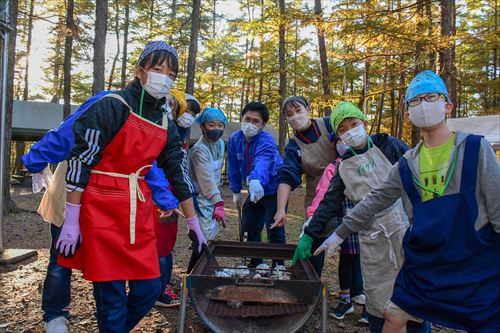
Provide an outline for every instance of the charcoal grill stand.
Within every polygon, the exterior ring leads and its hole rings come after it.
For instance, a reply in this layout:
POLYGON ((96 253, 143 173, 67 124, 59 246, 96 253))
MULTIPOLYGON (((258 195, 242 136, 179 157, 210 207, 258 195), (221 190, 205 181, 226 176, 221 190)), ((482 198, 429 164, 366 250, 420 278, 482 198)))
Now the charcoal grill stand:
MULTIPOLYGON (((185 274, 182 279, 181 301, 178 322, 178 333, 184 333, 187 302, 190 287, 188 286, 189 280, 189 274, 185 274)), ((321 333, 327 333, 328 304, 327 303, 327 288, 323 284, 321 291, 321 333)), ((223 245, 230 245, 231 242, 213 242, 215 243, 219 243, 223 245)), ((197 270, 196 268, 200 263, 198 263, 191 273, 197 270)), ((200 261, 207 261, 203 258, 200 258, 200 261)), ((239 243, 232 242, 234 245, 239 243)), ((311 263, 306 263, 309 265, 311 263)), ((213 244, 210 246, 213 247, 213 244)))

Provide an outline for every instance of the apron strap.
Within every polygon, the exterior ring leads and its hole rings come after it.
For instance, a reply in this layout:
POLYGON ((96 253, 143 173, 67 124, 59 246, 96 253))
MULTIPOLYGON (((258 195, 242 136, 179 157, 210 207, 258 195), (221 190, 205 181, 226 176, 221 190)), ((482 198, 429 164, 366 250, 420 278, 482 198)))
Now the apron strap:
POLYGON ((463 160, 461 180, 460 191, 463 193, 475 193, 476 187, 477 177, 477 173, 479 158, 479 154, 482 136, 470 134, 466 139, 464 155, 463 160))
POLYGON ((412 173, 409 167, 407 159, 402 156, 399 160, 398 165, 400 176, 404 189, 409 197, 413 205, 415 206, 415 204, 421 202, 421 198, 416 188, 412 178, 412 173))
POLYGON ((130 244, 135 244, 136 235, 135 231, 136 227, 137 199, 138 199, 142 202, 145 202, 145 198, 138 184, 138 180, 142 180, 145 178, 139 175, 144 169, 153 166, 151 165, 147 165, 140 168, 135 172, 127 175, 113 172, 108 172, 97 170, 91 170, 91 173, 105 175, 113 177, 122 178, 127 178, 129 182, 130 206, 129 226, 130 238, 130 244))

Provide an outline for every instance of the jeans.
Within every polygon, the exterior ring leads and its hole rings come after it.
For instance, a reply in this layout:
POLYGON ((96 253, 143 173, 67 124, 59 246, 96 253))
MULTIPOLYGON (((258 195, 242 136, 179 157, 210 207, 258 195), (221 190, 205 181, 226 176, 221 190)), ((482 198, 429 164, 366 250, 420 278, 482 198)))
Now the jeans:
MULTIPOLYGON (((324 251, 319 254, 320 255, 314 256, 314 255, 309 258, 309 260, 313 266, 314 269, 319 278, 320 277, 321 277, 324 265, 325 255, 325 251, 324 251)), ((314 241, 311 246, 311 253, 312 255, 326 239, 327 238, 319 238, 314 241)))
MULTIPOLYGON (((428 322, 418 323, 409 321, 407 324, 407 333, 431 333, 432 331, 431 324, 428 322)), ((373 316, 368 313, 369 323, 369 333, 381 333, 383 328, 384 323, 384 319, 379 317, 373 316)))
POLYGON ((60 316, 68 318, 69 312, 65 308, 69 306, 71 297, 71 289, 70 285, 71 277, 71 269, 65 268, 57 264, 58 252, 56 249, 56 243, 61 229, 51 223, 50 227, 51 237, 51 245, 49 259, 49 263, 43 287, 42 298, 43 321, 48 322, 55 318, 60 316))
MULTIPOLYGON (((256 203, 251 202, 248 197, 242 207, 242 231, 248 233, 248 241, 257 242, 261 242, 261 233, 265 225, 269 243, 273 243, 282 244, 286 243, 285 231, 284 227, 275 228, 271 229, 270 227, 274 222, 274 216, 277 210, 277 194, 264 196, 256 203)), ((262 258, 252 258, 249 266, 254 267, 263 262, 262 258)), ((273 260, 273 265, 278 264, 283 265, 283 260, 273 260)))
POLYGON ((171 276, 173 268, 173 255, 171 252, 169 255, 165 256, 159 257, 160 276, 161 286, 161 290, 160 295, 164 292, 166 288, 168 283, 170 283, 171 279, 171 276))
POLYGON ((350 295, 353 296, 363 294, 363 282, 360 263, 360 254, 345 254, 341 253, 339 263, 338 269, 339 279, 339 285, 341 290, 350 289, 350 295))
POLYGON ((128 281, 129 291, 128 296, 126 292, 126 281, 122 280, 103 282, 93 282, 94 291, 93 292, 96 304, 96 315, 100 332, 111 333, 126 333, 133 329, 146 314, 150 311, 158 297, 161 285, 160 278, 155 279, 141 280, 134 280, 128 281))

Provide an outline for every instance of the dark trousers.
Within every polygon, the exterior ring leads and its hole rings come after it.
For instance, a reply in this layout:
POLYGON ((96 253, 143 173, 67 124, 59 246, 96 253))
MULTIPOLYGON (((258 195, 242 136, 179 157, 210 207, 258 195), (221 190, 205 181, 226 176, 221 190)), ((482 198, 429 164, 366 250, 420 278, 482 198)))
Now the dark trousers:
POLYGON ((60 232, 60 228, 52 224, 50 226, 51 238, 52 238, 49 258, 49 262, 46 275, 43 286, 42 299, 43 320, 47 322, 59 316, 68 317, 69 313, 65 308, 70 305, 71 293, 70 287, 71 275, 71 269, 65 268, 57 264, 58 252, 56 249, 56 243, 60 232))
POLYGON ((129 291, 128 296, 126 292, 126 281, 122 280, 105 282, 93 282, 94 291, 93 292, 96 304, 96 314, 98 323, 99 331, 107 333, 126 333, 133 329, 146 314, 150 311, 158 297, 161 286, 160 278, 155 279, 141 280, 134 280, 128 281, 129 291))
MULTIPOLYGON (((271 229, 270 227, 274 222, 274 215, 276 214, 277 206, 277 194, 264 196, 264 197, 256 203, 251 202, 248 197, 242 207, 242 231, 248 233, 248 241, 257 242, 261 242, 261 234, 265 225, 269 243, 277 243, 282 244, 286 243, 285 231, 284 227, 275 228, 271 229)), ((249 267, 255 267, 264 261, 260 258, 253 258, 250 263, 249 267)), ((278 264, 283 265, 283 260, 273 261, 273 265, 278 264)))
POLYGON ((363 280, 361 271, 360 258, 360 254, 345 254, 341 253, 340 256, 338 269, 340 290, 350 289, 350 295, 355 296, 363 294, 363 280))
POLYGON ((167 284, 169 284, 171 280, 171 276, 173 268, 173 255, 171 252, 169 255, 165 256, 159 257, 160 276, 161 286, 161 290, 160 295, 164 292, 167 286, 167 284))
MULTIPOLYGON (((318 277, 321 277, 324 265, 325 255, 325 251, 323 251, 317 256, 311 256, 309 259, 318 277)), ((313 254, 326 239, 327 238, 319 238, 312 243, 311 250, 311 254, 313 254)))
MULTIPOLYGON (((431 333, 432 329, 430 323, 426 322, 420 323, 408 321, 407 328, 407 333, 431 333)), ((381 333, 383 328, 384 323, 384 319, 379 317, 373 316, 368 313, 369 325, 369 333, 381 333)))

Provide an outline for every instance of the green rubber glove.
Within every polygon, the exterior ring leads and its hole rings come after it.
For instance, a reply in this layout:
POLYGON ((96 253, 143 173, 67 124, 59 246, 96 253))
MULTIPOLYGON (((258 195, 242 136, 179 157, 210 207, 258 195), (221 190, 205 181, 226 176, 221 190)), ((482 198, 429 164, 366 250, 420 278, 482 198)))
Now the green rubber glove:
POLYGON ((312 256, 311 251, 312 244, 314 240, 313 238, 306 234, 303 234, 299 239, 294 255, 292 259, 292 266, 295 266, 298 261, 306 259, 312 256))

